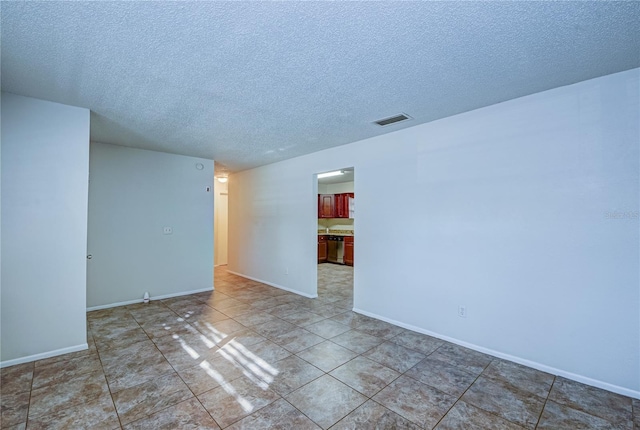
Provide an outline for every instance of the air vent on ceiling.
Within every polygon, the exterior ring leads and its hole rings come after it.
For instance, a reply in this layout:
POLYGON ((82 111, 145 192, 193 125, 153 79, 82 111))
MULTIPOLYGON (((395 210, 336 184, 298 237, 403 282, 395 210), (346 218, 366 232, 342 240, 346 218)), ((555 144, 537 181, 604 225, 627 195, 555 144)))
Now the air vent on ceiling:
POLYGON ((412 118, 405 114, 400 113, 402 114, 395 115, 391 117, 375 121, 374 123, 379 125, 380 126, 385 126, 393 124, 399 122, 411 119, 412 118))

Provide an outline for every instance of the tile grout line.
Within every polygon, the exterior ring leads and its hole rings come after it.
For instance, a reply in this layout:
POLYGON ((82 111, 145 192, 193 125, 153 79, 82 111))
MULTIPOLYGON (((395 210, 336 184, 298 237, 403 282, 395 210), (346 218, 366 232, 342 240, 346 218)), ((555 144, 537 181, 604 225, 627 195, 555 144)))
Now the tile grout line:
POLYGON ((120 415, 116 406, 108 379, 106 378, 106 374, 102 360, 96 340, 92 329, 91 332, 94 344, 96 347, 96 354, 100 363, 107 388, 109 392, 109 396, 112 402, 113 407, 117 417, 120 428, 123 429, 122 419, 121 421, 120 415))
POLYGON ((27 407, 27 415, 25 419, 25 428, 28 428, 29 420, 29 412, 31 408, 31 402, 33 391, 33 385, 35 378, 36 374, 35 369, 35 360, 33 363, 33 374, 31 380, 29 392, 29 399, 27 407))
POLYGON ((557 375, 552 375, 554 376, 553 380, 546 397, 544 403, 537 420, 534 430, 537 429, 540 424, 540 421, 544 412, 544 410, 549 399, 551 392, 552 391, 556 381, 557 375))
MULTIPOLYGON (((432 428, 436 428, 440 423, 455 406, 459 402, 463 400, 461 400, 464 395, 477 381, 491 364, 495 359, 491 359, 487 365, 483 369, 469 386, 460 394, 456 400, 452 405, 443 415, 438 421, 432 428)), ((478 407, 474 405, 471 405, 477 408, 493 415, 497 416, 497 415, 478 407)), ((445 345, 444 343, 434 350, 431 355, 445 345)), ((434 388, 436 387, 431 387, 434 388)), ((518 423, 513 423, 516 424, 518 423)))

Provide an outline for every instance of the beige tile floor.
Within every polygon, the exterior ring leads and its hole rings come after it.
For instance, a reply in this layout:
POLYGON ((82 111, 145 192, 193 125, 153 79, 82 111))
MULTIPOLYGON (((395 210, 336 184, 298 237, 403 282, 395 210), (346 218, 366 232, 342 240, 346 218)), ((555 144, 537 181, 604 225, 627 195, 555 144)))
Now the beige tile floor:
POLYGON ((189 428, 270 429, 421 429, 640 429, 640 402, 495 358, 351 312, 352 304, 352 268, 322 263, 319 267, 319 299, 308 299, 227 273, 224 267, 216 269, 216 291, 87 313, 90 350, 2 369, 2 428, 119 429, 185 429, 189 428))

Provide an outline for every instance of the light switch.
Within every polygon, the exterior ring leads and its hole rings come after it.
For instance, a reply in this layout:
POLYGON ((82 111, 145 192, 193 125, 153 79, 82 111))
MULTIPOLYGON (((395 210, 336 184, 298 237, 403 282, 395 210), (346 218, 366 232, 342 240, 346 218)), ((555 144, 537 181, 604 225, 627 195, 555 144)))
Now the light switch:
POLYGON ((172 234, 172 228, 170 227, 164 227, 163 229, 163 233, 164 235, 168 235, 172 234))

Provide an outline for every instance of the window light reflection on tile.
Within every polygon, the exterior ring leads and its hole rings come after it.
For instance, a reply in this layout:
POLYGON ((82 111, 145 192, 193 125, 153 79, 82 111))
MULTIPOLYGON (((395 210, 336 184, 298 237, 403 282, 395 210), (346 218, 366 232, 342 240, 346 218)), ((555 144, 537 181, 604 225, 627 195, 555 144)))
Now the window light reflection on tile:
POLYGON ((271 382, 273 382, 273 378, 260 371, 259 367, 256 366, 234 353, 236 351, 226 351, 221 348, 218 352, 226 359, 236 367, 240 369, 244 375, 248 378, 257 386, 264 390, 266 390, 271 382), (270 379, 267 381, 263 379, 270 379), (236 358, 232 357, 233 354, 236 358))
POLYGON ((228 336, 227 334, 221 332, 213 327, 210 323, 206 322, 204 324, 209 330, 212 333, 214 342, 218 343, 228 336))
POLYGON ((178 339, 183 349, 194 359, 198 359, 200 356, 197 352, 186 343, 183 339, 179 338, 178 339))
POLYGON ((225 391, 229 394, 233 396, 246 413, 251 413, 254 408, 252 404, 247 400, 238 394, 232 385, 224 379, 221 374, 213 369, 208 361, 204 360, 204 361, 200 363, 200 367, 211 377, 216 380, 225 391))
POLYGON ((228 343, 238 351, 246 356, 262 368, 271 374, 271 375, 275 376, 280 372, 273 367, 263 359, 249 351, 245 346, 238 342, 234 339, 228 343))
POLYGON ((200 335, 200 337, 203 343, 210 349, 214 347, 215 345, 215 343, 210 340, 205 336, 204 335, 200 335))

